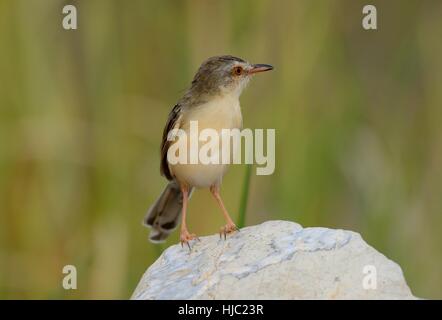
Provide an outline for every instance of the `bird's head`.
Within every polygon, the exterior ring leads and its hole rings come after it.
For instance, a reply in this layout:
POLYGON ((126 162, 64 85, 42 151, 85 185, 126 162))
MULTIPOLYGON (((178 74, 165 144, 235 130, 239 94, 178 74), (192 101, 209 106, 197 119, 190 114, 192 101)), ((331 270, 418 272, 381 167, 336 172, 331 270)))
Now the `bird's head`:
POLYGON ((232 94, 239 97, 241 93, 253 75, 262 72, 274 69, 271 65, 263 64, 251 64, 243 59, 228 55, 212 57, 203 62, 193 79, 191 90, 195 94, 205 95, 232 94))

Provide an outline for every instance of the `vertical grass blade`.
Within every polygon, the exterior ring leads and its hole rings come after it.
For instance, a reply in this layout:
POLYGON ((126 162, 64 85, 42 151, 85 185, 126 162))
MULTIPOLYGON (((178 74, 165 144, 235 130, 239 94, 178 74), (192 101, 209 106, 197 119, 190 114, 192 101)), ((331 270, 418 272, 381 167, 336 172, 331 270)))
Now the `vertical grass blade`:
POLYGON ((243 184, 241 195, 239 211, 238 224, 236 225, 240 228, 244 227, 245 225, 247 207, 249 192, 250 181, 252 169, 252 164, 247 164, 243 184))

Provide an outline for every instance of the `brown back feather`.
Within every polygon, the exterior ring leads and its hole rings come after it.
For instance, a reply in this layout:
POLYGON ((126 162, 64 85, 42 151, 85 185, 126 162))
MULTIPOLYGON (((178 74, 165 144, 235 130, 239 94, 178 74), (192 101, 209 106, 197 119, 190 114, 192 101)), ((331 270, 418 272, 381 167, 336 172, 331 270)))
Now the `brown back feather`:
POLYGON ((179 123, 181 116, 181 104, 176 104, 173 108, 169 115, 166 125, 163 131, 163 134, 161 146, 161 156, 160 173, 168 179, 169 181, 173 179, 173 177, 169 169, 169 165, 167 159, 167 153, 170 145, 172 141, 167 141, 168 132, 177 126, 179 127, 179 123))

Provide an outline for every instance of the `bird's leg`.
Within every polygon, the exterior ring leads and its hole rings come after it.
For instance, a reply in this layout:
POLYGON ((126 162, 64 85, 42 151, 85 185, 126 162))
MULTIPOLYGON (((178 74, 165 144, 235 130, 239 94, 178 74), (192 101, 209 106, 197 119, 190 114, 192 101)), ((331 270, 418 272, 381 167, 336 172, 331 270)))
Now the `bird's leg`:
POLYGON ((191 248, 189 242, 189 241, 194 239, 198 239, 195 234, 190 234, 187 228, 186 221, 186 216, 188 200, 189 190, 188 186, 182 184, 181 189, 183 198, 182 207, 182 221, 181 226, 180 239, 181 245, 185 244, 189 247, 189 251, 191 248))
POLYGON ((219 191, 219 186, 215 185, 209 188, 212 194, 217 201, 227 222, 225 226, 220 229, 220 238, 223 234, 226 239, 226 235, 235 231, 239 230, 231 218, 226 209, 221 198, 219 191))

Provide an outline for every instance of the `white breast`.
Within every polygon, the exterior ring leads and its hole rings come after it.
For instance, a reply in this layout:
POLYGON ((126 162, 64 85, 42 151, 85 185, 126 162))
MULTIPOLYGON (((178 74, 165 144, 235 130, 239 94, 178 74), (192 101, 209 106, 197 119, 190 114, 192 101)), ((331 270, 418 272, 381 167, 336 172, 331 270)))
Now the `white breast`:
MULTIPOLYGON (((240 129, 242 126, 242 117, 238 97, 226 95, 212 100, 205 104, 194 108, 184 114, 180 128, 189 133, 190 125, 190 121, 198 121, 198 127, 199 131, 208 128, 217 130, 220 133, 222 129, 232 129, 236 128, 240 129)), ((170 165, 171 171, 178 181, 184 182, 192 186, 200 188, 209 187, 220 182, 227 169, 227 165, 219 164, 182 164, 170 165)))
POLYGON ((181 128, 188 131, 190 121, 197 120, 199 129, 210 128, 218 130, 223 129, 242 128, 242 118, 240 106, 238 98, 232 95, 226 95, 221 97, 212 99, 211 101, 200 106, 194 108, 190 110, 184 115, 181 128))

